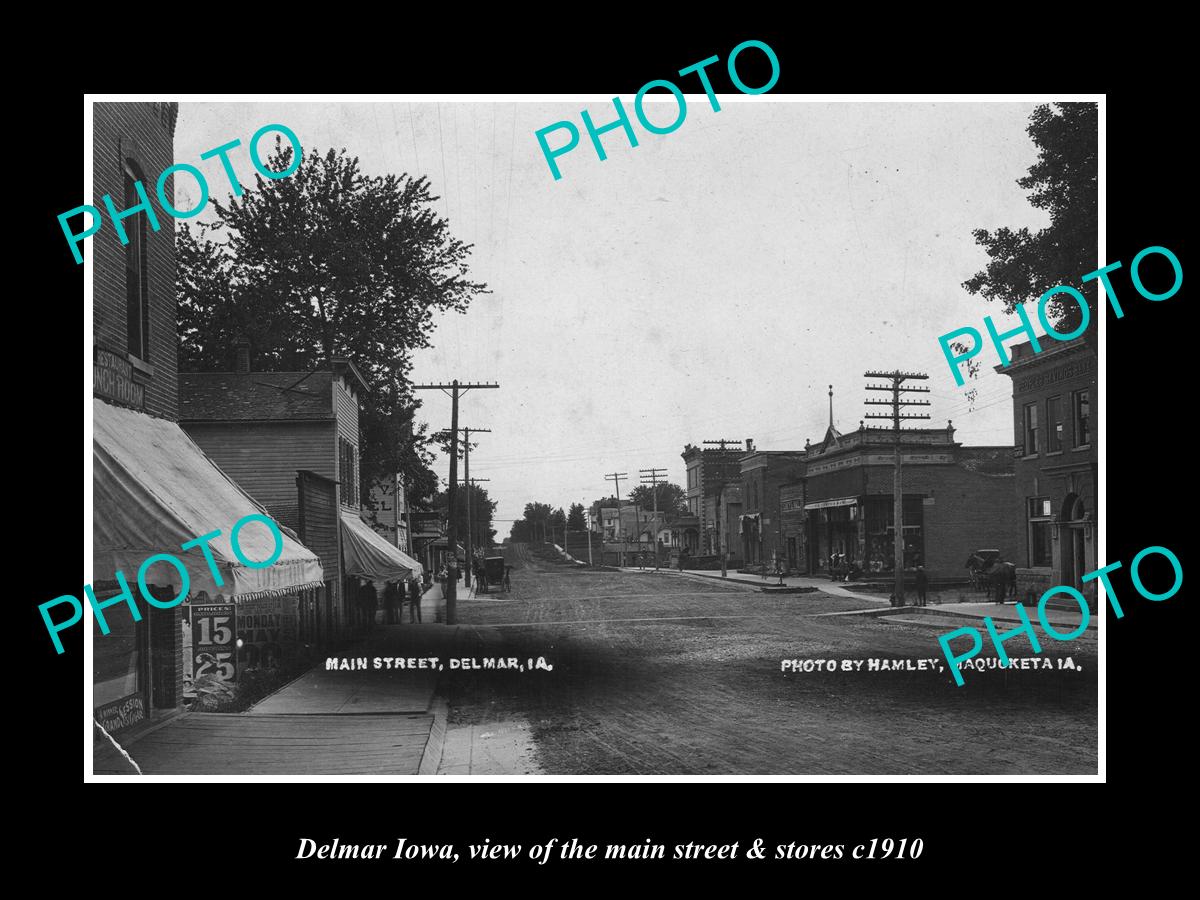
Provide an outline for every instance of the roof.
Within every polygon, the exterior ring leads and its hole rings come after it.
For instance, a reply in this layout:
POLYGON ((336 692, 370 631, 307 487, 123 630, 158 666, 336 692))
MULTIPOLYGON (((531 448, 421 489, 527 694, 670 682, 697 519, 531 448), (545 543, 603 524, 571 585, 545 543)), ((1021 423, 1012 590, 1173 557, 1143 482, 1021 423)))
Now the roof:
POLYGON ((334 377, 331 371, 318 371, 313 373, 279 372, 252 372, 245 374, 226 372, 179 372, 179 420, 184 421, 288 421, 302 419, 334 419, 332 382, 334 377))

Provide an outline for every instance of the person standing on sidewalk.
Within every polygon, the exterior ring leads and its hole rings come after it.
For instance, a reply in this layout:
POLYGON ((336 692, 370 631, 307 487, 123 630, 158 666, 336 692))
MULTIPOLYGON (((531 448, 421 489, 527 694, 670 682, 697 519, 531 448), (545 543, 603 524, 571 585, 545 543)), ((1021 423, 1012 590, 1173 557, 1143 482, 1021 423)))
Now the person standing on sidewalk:
POLYGON ((413 578, 409 582, 410 624, 415 623, 421 623, 421 608, 422 592, 417 579, 413 578))
POLYGON ((378 596, 373 582, 365 579, 358 593, 358 602, 368 631, 374 630, 376 611, 378 607, 378 596))
POLYGON ((396 581, 389 581, 385 588, 384 596, 385 618, 385 623, 390 625, 399 623, 399 607, 402 606, 403 599, 396 581))
POLYGON ((922 607, 927 606, 927 594, 928 578, 923 566, 918 565, 916 570, 915 583, 918 598, 917 605, 922 607))

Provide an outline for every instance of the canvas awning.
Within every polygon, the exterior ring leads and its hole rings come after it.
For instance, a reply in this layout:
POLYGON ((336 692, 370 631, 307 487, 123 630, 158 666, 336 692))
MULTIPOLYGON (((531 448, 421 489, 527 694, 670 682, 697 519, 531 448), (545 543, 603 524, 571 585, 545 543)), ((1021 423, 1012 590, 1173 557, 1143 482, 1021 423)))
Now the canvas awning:
POLYGON ((423 571, 421 564, 401 551, 376 532, 354 512, 343 509, 341 515, 343 546, 343 561, 346 574, 360 577, 373 581, 403 580, 411 576, 420 576, 423 571))
MULTIPOLYGON (((265 510, 220 470, 176 423, 93 400, 93 540, 94 576, 97 580, 110 580, 116 571, 122 571, 136 594, 136 575, 146 557, 169 553, 182 561, 189 575, 191 595, 203 591, 237 601, 282 594, 322 585, 324 575, 318 557, 282 528, 283 548, 278 560, 269 567, 256 569, 243 564, 234 553, 230 540, 232 526, 248 514, 267 515, 265 510), (218 585, 200 545, 183 551, 181 545, 218 529, 220 534, 207 543, 224 584, 218 585)), ((243 555, 252 562, 270 558, 275 548, 274 536, 264 524, 255 521, 240 529, 238 543, 243 555)), ((177 581, 179 574, 167 561, 150 568, 147 579, 152 585, 157 572, 171 573, 177 581)))

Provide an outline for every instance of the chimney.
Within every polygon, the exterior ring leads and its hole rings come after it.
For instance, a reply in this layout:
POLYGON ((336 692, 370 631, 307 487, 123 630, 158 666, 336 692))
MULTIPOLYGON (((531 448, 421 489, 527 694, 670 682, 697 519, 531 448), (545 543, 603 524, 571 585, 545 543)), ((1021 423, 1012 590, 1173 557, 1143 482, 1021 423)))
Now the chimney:
POLYGON ((746 452, 753 452, 754 450, 753 439, 748 437, 745 441, 746 452))
POLYGON ((235 364, 235 373, 243 375, 247 374, 251 371, 250 364, 250 346, 249 341, 244 338, 239 338, 235 344, 236 359, 235 364))

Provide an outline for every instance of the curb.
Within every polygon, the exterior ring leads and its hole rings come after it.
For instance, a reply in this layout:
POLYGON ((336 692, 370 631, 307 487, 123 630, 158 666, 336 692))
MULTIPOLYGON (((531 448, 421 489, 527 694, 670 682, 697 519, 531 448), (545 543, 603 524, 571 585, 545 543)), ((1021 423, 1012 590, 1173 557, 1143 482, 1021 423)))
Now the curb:
MULTIPOLYGON (((889 607, 874 614, 885 618, 894 615, 910 615, 952 618, 967 621, 979 622, 987 616, 954 610, 945 610, 936 605, 932 607, 889 607)), ((1098 625, 1093 618, 1087 626, 1087 631, 1093 631, 1098 632, 1098 625)), ((1007 623, 1018 621, 1003 618, 995 621, 1007 623)), ((997 606, 1003 606, 1008 604, 1000 604, 997 606)))
POLYGON ((434 717, 429 736, 422 754, 418 769, 417 775, 436 775, 442 759, 444 748, 448 717, 448 707, 445 700, 435 696, 430 709, 434 717))

